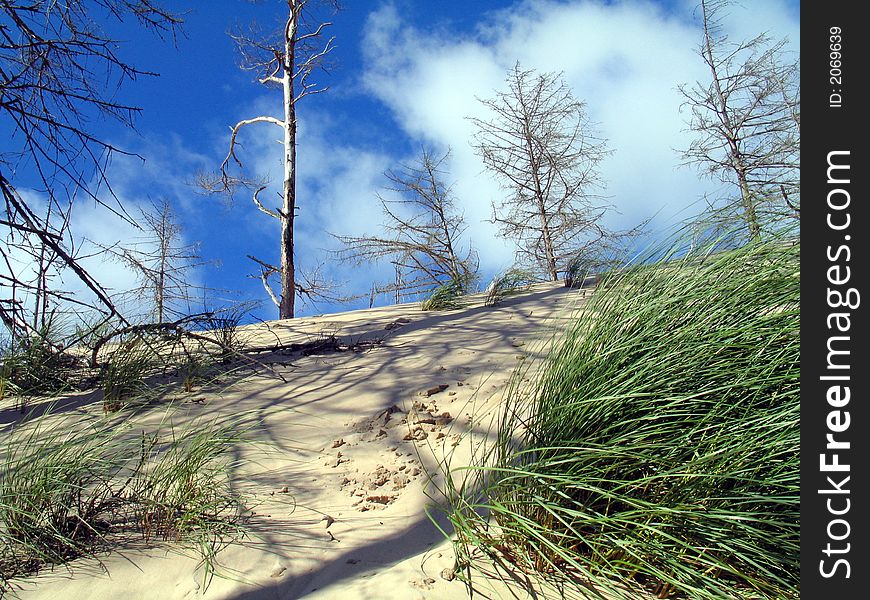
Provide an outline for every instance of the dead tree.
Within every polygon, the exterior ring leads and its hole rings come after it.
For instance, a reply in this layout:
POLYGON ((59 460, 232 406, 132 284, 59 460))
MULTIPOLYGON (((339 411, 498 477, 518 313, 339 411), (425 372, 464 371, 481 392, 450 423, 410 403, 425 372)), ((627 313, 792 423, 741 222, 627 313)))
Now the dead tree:
POLYGON ((774 42, 764 33, 748 41, 732 42, 723 31, 721 20, 729 5, 730 0, 701 0, 700 7, 703 30, 703 39, 698 51, 708 70, 711 79, 679 88, 690 111, 689 127, 696 137, 683 153, 684 164, 695 166, 703 173, 722 182, 734 192, 724 206, 726 213, 735 210, 740 213, 751 238, 759 237, 764 221, 784 215, 799 216, 800 192, 799 175, 800 117, 799 67, 797 61, 785 61, 785 40, 774 42))
POLYGON ((568 262, 581 253, 615 236, 600 223, 609 206, 601 204, 599 164, 609 153, 606 143, 593 129, 582 102, 576 100, 559 73, 538 74, 531 70, 523 70, 518 63, 509 73, 506 92, 498 92, 493 98, 479 100, 492 115, 491 119, 469 118, 477 128, 473 144, 484 163, 510 195, 503 202, 493 204, 493 222, 499 225, 502 234, 518 243, 518 261, 546 273, 550 280, 558 281, 568 262))
POLYGON ((151 211, 141 210, 139 220, 144 234, 137 239, 100 248, 136 274, 139 284, 136 288, 122 292, 121 297, 139 301, 145 298, 150 298, 153 321, 158 323, 165 322, 171 317, 178 317, 189 312, 192 291, 204 291, 204 288, 193 285, 190 280, 190 271, 209 263, 198 254, 198 244, 184 244, 181 227, 166 199, 153 206, 151 211))
MULTIPOLYGON (((57 309, 56 303, 62 298, 68 303, 72 298, 55 289, 54 282, 63 269, 54 245, 47 244, 42 238, 49 235, 57 242, 63 239, 69 224, 68 220, 58 221, 52 218, 53 204, 47 203, 44 216, 28 215, 36 226, 32 227, 13 222, 7 229, 5 240, 0 246, 0 282, 4 290, 8 290, 8 296, 0 300, 0 318, 10 333, 13 341, 26 338, 33 334, 46 331, 52 322, 57 309)), ((24 206, 24 201, 5 180, 2 184, 8 211, 16 204, 24 206)))
POLYGON ((117 310, 108 293, 80 264, 68 228, 69 216, 75 197, 88 196, 123 218, 131 220, 117 200, 96 191, 109 188, 105 168, 112 154, 123 151, 94 135, 89 124, 108 117, 130 126, 139 109, 113 100, 118 86, 147 73, 120 59, 119 44, 105 33, 102 24, 130 17, 159 34, 172 34, 181 21, 151 0, 71 0, 59 3, 48 0, 0 1, 0 114, 6 134, 0 154, 0 191, 3 201, 0 222, 6 233, 0 245, 0 272, 4 292, 0 302, 0 318, 13 336, 24 335, 58 303, 82 303, 99 307, 104 314, 117 315, 117 310), (95 300, 84 300, 50 286, 49 273, 62 269, 73 274, 93 293, 95 300), (34 205, 32 196, 22 196, 15 186, 33 188, 45 199, 46 207, 34 205), (29 255, 35 268, 23 270, 14 263, 29 255), (24 295, 37 300, 32 306, 23 301, 24 295))
POLYGON ((382 233, 378 235, 348 236, 335 236, 344 246, 338 253, 341 259, 357 264, 386 260, 395 267, 395 282, 377 285, 372 293, 395 293, 397 303, 403 298, 426 293, 449 281, 458 281, 467 286, 474 279, 478 266, 477 255, 471 247, 464 251, 462 237, 466 227, 462 214, 457 211, 451 189, 444 182, 444 172, 441 165, 448 159, 449 152, 437 159, 424 149, 416 164, 403 165, 399 171, 389 171, 385 174, 391 184, 387 189, 395 198, 379 197, 385 220, 382 233))
MULTIPOLYGON (((297 207, 296 187, 297 167, 297 104, 307 96, 324 92, 327 88, 314 83, 309 79, 316 69, 324 68, 324 60, 332 50, 334 38, 324 40, 323 31, 332 24, 326 20, 315 25, 310 23, 312 0, 283 0, 287 6, 287 17, 277 41, 273 39, 262 40, 254 33, 232 35, 244 59, 241 68, 256 72, 259 84, 281 89, 284 113, 281 117, 262 115, 239 121, 231 129, 229 150, 216 177, 202 176, 201 183, 207 190, 233 194, 239 188, 250 190, 255 207, 270 217, 279 221, 281 229, 280 248, 280 266, 256 259, 266 291, 279 310, 279 318, 293 318, 295 311, 295 299, 299 293, 294 253, 294 223, 297 207), (279 128, 283 133, 282 148, 283 179, 279 206, 273 206, 259 196, 269 188, 267 180, 245 174, 242 162, 238 155, 238 135, 242 129, 255 124, 265 124, 279 128), (276 294, 269 283, 269 277, 278 273, 281 283, 280 294, 276 294)), ((334 8, 338 9, 337 2, 330 2, 334 8)))

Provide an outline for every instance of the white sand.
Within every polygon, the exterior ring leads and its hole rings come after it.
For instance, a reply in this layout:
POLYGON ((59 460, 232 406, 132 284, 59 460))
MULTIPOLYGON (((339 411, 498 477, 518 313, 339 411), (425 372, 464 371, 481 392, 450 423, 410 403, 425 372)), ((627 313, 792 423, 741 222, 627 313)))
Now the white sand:
MULTIPOLYGON (((194 390, 184 408, 188 415, 257 417, 262 423, 254 435, 270 445, 268 451, 247 450, 251 459, 237 475, 238 484, 261 501, 251 522, 252 534, 245 542, 227 547, 219 556, 223 577, 214 577, 206 589, 198 559, 168 545, 157 548, 123 548, 97 560, 87 559, 18 582, 21 599, 178 599, 197 598, 245 600, 307 598, 390 599, 416 598, 439 599, 468 597, 464 583, 442 579, 442 570, 453 568, 453 549, 426 515, 426 473, 436 471, 437 458, 452 450, 454 466, 468 460, 468 441, 453 445, 468 428, 468 415, 494 409, 520 357, 529 355, 568 314, 563 308, 582 300, 583 292, 545 283, 494 308, 482 307, 480 297, 471 308, 445 312, 423 312, 413 304, 286 321, 245 329, 249 345, 308 341, 330 333, 345 341, 384 339, 360 352, 342 352, 313 356, 260 355, 260 359, 274 363, 287 382, 265 371, 225 388, 194 390), (407 423, 422 419, 421 441, 403 439, 411 432, 407 423), (448 387, 428 397, 420 394, 441 384, 448 387)), ((503 590, 487 593, 487 582, 481 580, 479 591, 496 598, 503 590)))

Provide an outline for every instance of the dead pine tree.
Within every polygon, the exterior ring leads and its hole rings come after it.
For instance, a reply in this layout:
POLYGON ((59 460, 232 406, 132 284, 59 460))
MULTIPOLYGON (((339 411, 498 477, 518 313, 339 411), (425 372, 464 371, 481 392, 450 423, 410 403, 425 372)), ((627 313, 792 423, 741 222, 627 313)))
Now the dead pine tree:
POLYGON ((139 238, 107 247, 97 246, 136 274, 139 283, 137 287, 122 294, 126 298, 139 302, 148 297, 154 322, 161 323, 188 314, 192 290, 205 291, 191 284, 190 271, 209 263, 198 254, 198 245, 184 242, 181 227, 168 200, 163 199, 149 210, 141 210, 140 225, 144 234, 139 238))
POLYGON ((786 40, 774 41, 764 33, 746 41, 732 42, 723 30, 722 20, 730 4, 729 0, 701 0, 699 7, 704 37, 698 50, 710 76, 709 80, 679 87, 690 113, 689 129, 696 135, 689 147, 683 151, 684 164, 696 166, 703 174, 722 182, 731 192, 724 206, 724 214, 739 213, 751 238, 758 238, 765 222, 785 216, 799 216, 800 192, 800 114, 799 67, 797 61, 786 60, 786 40))
MULTIPOLYGON (((262 281, 268 295, 277 305, 280 319, 294 318, 296 295, 315 297, 321 288, 299 285, 294 257, 294 221, 297 209, 296 185, 297 177, 297 105, 304 98, 328 90, 309 79, 317 69, 325 69, 325 60, 333 47, 334 37, 324 37, 324 32, 332 23, 325 20, 313 25, 313 6, 318 2, 338 10, 340 5, 336 1, 316 0, 281 0, 286 3, 287 15, 280 34, 263 38, 251 26, 251 31, 231 35, 242 55, 242 68, 256 73, 258 82, 265 86, 279 89, 282 95, 283 113, 281 117, 263 115, 241 120, 231 127, 229 149, 216 177, 202 176, 200 183, 207 190, 232 194, 239 188, 250 190, 255 208, 280 222, 280 265, 252 257, 259 267, 262 281), (270 186, 265 178, 245 175, 243 163, 237 153, 239 146, 238 135, 245 127, 262 123, 282 130, 282 163, 283 177, 279 205, 273 207, 260 196, 270 186), (276 295, 268 281, 274 273, 280 276, 280 293, 276 295)), ((319 284, 319 280, 313 276, 308 279, 319 284)))
POLYGON ((518 262, 545 273, 549 280, 558 281, 570 261, 598 245, 612 241, 620 235, 605 228, 600 221, 610 206, 601 203, 600 191, 603 187, 599 172, 599 164, 609 153, 605 140, 599 137, 589 120, 583 103, 576 99, 560 74, 524 70, 517 63, 507 76, 507 91, 498 92, 491 99, 479 99, 491 118, 468 118, 477 128, 472 143, 488 170, 499 180, 509 197, 493 206, 493 219, 503 235, 516 241, 518 248, 518 262))
POLYGON ((478 266, 477 253, 462 240, 466 226, 463 216, 457 209, 450 187, 444 183, 444 172, 442 167, 450 152, 436 158, 424 148, 416 163, 404 165, 397 171, 389 170, 385 174, 390 183, 386 189, 388 196, 378 196, 385 219, 380 235, 368 234, 360 236, 334 236, 344 245, 338 254, 341 259, 358 265, 387 259, 395 269, 395 282, 374 286, 372 295, 394 293, 396 301, 430 292, 444 283, 456 281, 467 287, 475 277, 478 266))

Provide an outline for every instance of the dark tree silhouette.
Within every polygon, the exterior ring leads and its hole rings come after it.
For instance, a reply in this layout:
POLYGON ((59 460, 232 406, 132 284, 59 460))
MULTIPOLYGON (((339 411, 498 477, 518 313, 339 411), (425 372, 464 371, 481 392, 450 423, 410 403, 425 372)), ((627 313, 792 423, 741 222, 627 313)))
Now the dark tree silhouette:
POLYGON ((124 61, 118 53, 120 44, 104 32, 104 25, 130 17, 160 35, 173 35, 181 20, 151 0, 38 0, 18 1, 0 1, 0 116, 7 139, 0 154, 0 191, 3 201, 0 223, 6 234, 0 246, 0 273, 4 292, 0 302, 0 318, 13 337, 27 334, 49 313, 53 302, 89 303, 111 317, 118 313, 108 293, 80 264, 69 231, 69 215, 76 198, 86 195, 126 220, 133 221, 113 194, 98 194, 98 190, 112 190, 106 177, 106 166, 112 155, 123 151, 93 134, 91 122, 109 117, 129 126, 140 109, 114 100, 119 85, 148 73, 124 61), (96 301, 86 301, 49 286, 52 271, 69 270, 95 295, 96 301), (18 193, 15 180, 25 171, 33 171, 39 184, 28 181, 26 185, 37 190, 46 203, 18 193), (32 261, 34 268, 22 268, 21 261, 32 261))

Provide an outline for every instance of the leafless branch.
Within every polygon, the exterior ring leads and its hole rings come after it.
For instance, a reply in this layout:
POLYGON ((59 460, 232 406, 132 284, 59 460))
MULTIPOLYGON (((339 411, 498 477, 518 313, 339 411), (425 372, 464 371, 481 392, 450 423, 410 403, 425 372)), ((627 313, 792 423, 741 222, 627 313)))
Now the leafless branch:
POLYGON ((732 42, 723 31, 722 22, 731 0, 701 0, 699 7, 703 26, 703 40, 698 51, 710 75, 709 81, 681 86, 680 90, 685 99, 684 106, 690 112, 689 127, 696 137, 683 152, 684 164, 696 166, 701 172, 726 184, 734 191, 725 201, 726 206, 733 204, 741 213, 751 238, 760 235, 763 217, 799 216, 799 185, 800 114, 799 65, 785 60, 785 40, 774 42, 765 33, 746 41, 732 42))
POLYGON ((39 324, 55 312, 57 303, 82 303, 60 288, 60 272, 70 272, 96 296, 95 307, 107 315, 117 316, 119 311, 104 288, 82 266, 69 230, 69 217, 74 198, 88 197, 121 218, 135 223, 115 196, 105 172, 112 154, 130 154, 93 134, 90 123, 109 117, 131 127, 139 108, 116 101, 115 92, 121 84, 150 73, 124 61, 119 54, 120 44, 105 33, 106 25, 132 17, 160 37, 175 35, 181 19, 150 0, 71 0, 59 3, 48 0, 5 0, 0 3, 0 116, 13 146, 5 146, 0 156, 0 181, 5 212, 0 223, 6 231, 6 245, 0 248, 9 296, 0 300, 0 316, 14 337, 39 324), (38 188, 46 201, 45 216, 17 192, 14 186, 38 188), (25 257, 36 272, 32 281, 21 277, 10 255, 14 251, 19 259, 25 257), (25 289, 35 298, 32 307, 25 306, 21 294, 25 289), (33 172, 33 181, 25 181, 21 173, 33 172))
POLYGON ((492 119, 470 118, 477 130, 473 144, 489 170, 499 179, 509 196, 493 207, 493 222, 499 225, 502 234, 517 241, 519 261, 545 273, 556 282, 576 255, 607 240, 619 239, 628 233, 608 231, 601 224, 601 219, 611 207, 601 202, 600 190, 604 187, 597 167, 610 152, 605 141, 597 133, 587 117, 584 104, 576 100, 559 73, 538 74, 531 70, 523 70, 517 62, 507 77, 507 92, 497 92, 493 98, 479 100, 493 115, 492 119))
POLYGON ((390 185, 387 189, 398 196, 399 200, 387 200, 380 198, 382 210, 386 218, 382 235, 335 236, 344 246, 337 254, 343 260, 358 264, 387 258, 396 267, 395 283, 375 285, 377 289, 396 293, 398 299, 430 290, 447 281, 454 280, 470 283, 478 268, 476 253, 470 247, 463 255, 460 250, 462 235, 466 228, 463 217, 456 209, 451 189, 443 181, 445 174, 441 166, 448 158, 449 152, 437 158, 424 149, 415 164, 402 166, 401 170, 386 172, 390 185))

